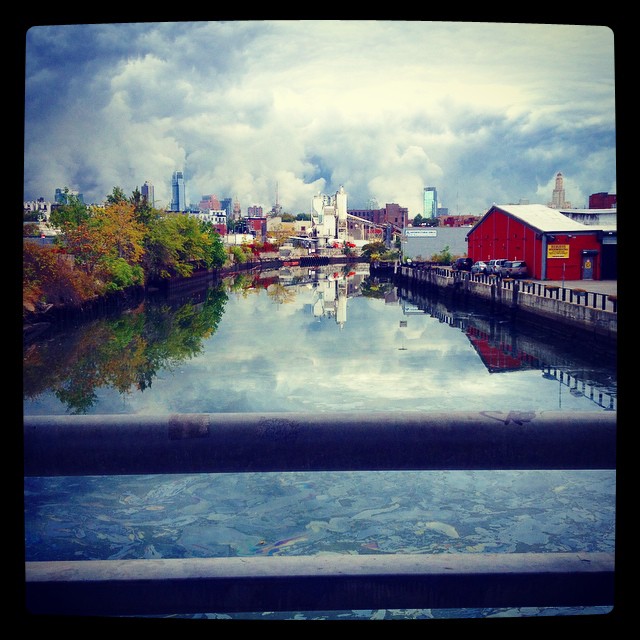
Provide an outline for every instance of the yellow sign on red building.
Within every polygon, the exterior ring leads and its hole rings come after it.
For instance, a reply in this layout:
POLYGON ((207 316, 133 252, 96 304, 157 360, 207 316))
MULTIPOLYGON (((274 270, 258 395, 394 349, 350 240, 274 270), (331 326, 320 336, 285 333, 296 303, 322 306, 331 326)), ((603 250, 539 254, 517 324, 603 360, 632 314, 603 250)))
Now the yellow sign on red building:
POLYGON ((547 258, 569 258, 569 252, 570 244, 548 244, 547 247, 547 258))

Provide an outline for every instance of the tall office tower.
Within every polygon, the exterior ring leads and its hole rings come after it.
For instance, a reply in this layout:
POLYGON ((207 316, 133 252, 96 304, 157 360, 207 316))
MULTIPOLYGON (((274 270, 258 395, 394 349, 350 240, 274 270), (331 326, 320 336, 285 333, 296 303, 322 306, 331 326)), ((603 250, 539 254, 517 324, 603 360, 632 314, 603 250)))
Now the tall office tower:
POLYGON ((425 187, 423 193, 423 217, 428 218, 436 218, 437 216, 438 205, 437 198, 437 192, 435 187, 425 187))
POLYGON ((171 188, 172 198, 170 208, 171 211, 185 211, 187 207, 186 202, 186 195, 184 175, 182 171, 174 171, 172 178, 171 188))
POLYGON ((146 180, 141 189, 141 194, 144 199, 149 206, 154 207, 155 200, 154 191, 154 187, 152 183, 146 180))
POLYGON ((231 220, 233 216, 233 202, 231 198, 223 198, 220 202, 220 208, 225 211, 229 220, 231 220))
POLYGON ((563 182, 563 177, 561 172, 557 173, 555 181, 555 187, 552 194, 552 201, 548 203, 548 207, 555 209, 571 208, 571 203, 565 200, 565 192, 563 182))

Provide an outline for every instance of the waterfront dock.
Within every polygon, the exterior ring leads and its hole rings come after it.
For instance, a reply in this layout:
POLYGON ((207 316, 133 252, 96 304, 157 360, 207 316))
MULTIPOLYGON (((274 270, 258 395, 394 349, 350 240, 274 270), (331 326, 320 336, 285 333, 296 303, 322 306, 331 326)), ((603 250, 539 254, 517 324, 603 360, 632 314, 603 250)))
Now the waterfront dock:
POLYGON ((573 281, 546 281, 527 279, 512 279, 452 270, 448 267, 429 265, 395 265, 393 269, 394 276, 406 286, 430 288, 459 302, 475 301, 489 305, 495 309, 506 311, 524 320, 544 321, 552 328, 574 332, 578 331, 590 336, 615 344, 617 340, 617 318, 618 304, 616 280, 604 281, 587 280, 573 281))

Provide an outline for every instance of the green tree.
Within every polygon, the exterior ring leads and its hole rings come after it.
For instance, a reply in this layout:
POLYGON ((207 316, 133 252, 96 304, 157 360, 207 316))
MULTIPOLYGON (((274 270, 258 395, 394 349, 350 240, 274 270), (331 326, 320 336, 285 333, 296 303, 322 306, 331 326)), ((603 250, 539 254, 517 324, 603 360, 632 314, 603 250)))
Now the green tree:
POLYGON ((208 236, 211 242, 208 253, 207 268, 220 268, 225 264, 227 256, 227 252, 222 238, 215 228, 210 224, 205 222, 201 222, 201 227, 208 236))
POLYGON ((129 201, 134 207, 136 218, 140 223, 148 227, 152 220, 158 218, 161 214, 161 212, 153 207, 153 203, 149 203, 146 197, 142 195, 142 194, 137 186, 129 199, 129 201))
POLYGON ((424 221, 423 216, 420 214, 416 214, 413 219, 412 223, 414 227, 420 226, 424 221))
POLYGON ((169 278, 175 276, 189 277, 195 269, 222 265, 226 256, 222 243, 208 224, 208 229, 195 217, 178 213, 165 213, 155 220, 151 221, 145 245, 144 269, 150 278, 169 278))
POLYGON ((86 221, 90 216, 88 207, 80 200, 78 196, 69 193, 69 189, 65 187, 64 191, 66 203, 52 210, 49 221, 50 225, 62 230, 66 228, 76 226, 86 221))
POLYGON ((447 244, 440 252, 435 254, 431 256, 431 261, 434 262, 447 265, 451 263, 453 259, 449 246, 447 244))
POLYGON ((239 264, 243 264, 247 262, 250 258, 252 254, 251 250, 248 246, 243 244, 242 246, 234 245, 229 248, 229 253, 232 258, 234 263, 239 264))
POLYGON ((124 258, 118 257, 106 257, 102 263, 103 273, 107 276, 105 284, 106 291, 116 291, 126 289, 130 287, 144 284, 145 280, 145 275, 141 266, 137 264, 130 264, 124 258))
POLYGON ((111 194, 106 195, 106 203, 111 205, 124 203, 128 201, 123 190, 119 186, 114 186, 111 194))
POLYGON ((375 241, 364 245, 361 252, 362 256, 370 260, 379 260, 381 255, 383 255, 387 250, 385 243, 381 241, 375 241))

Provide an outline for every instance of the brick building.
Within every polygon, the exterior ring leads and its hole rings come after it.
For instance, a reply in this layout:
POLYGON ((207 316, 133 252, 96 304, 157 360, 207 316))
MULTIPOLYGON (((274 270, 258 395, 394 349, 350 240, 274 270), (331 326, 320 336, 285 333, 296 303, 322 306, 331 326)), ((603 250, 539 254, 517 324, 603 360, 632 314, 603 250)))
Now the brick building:
MULTIPOLYGON (((358 217, 374 224, 382 226, 389 224, 393 225, 399 231, 408 226, 408 209, 395 203, 387 203, 384 208, 374 209, 366 209, 348 210, 349 215, 358 217)), ((352 230, 357 221, 349 219, 349 229, 352 230)))
POLYGON ((598 193, 592 194, 589 197, 589 209, 607 209, 616 208, 617 204, 616 194, 610 194, 606 192, 602 192, 598 193))

